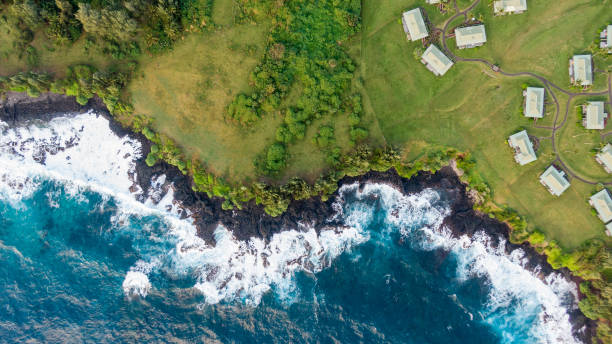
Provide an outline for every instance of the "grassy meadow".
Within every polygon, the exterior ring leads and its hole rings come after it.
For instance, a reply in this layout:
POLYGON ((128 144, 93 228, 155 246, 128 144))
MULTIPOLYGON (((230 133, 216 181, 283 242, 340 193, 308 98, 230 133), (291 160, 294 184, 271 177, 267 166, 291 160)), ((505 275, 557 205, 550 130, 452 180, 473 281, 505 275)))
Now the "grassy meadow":
POLYGON ((96 52, 93 48, 88 52, 85 48, 86 43, 83 36, 76 42, 69 46, 58 46, 49 41, 42 31, 37 31, 31 44, 36 50, 36 55, 38 56, 36 65, 28 65, 25 55, 20 58, 13 46, 15 39, 14 32, 10 31, 7 25, 0 21, 0 76, 8 76, 13 75, 19 72, 29 70, 50 72, 59 77, 64 76, 68 66, 79 64, 88 64, 93 65, 99 68, 105 68, 111 62, 108 57, 96 52))
MULTIPOLYGON (((359 54, 365 97, 371 106, 365 109, 373 112, 387 142, 406 149, 408 159, 417 157, 430 145, 445 145, 472 152, 477 161, 477 168, 493 189, 495 201, 515 209, 525 216, 531 228, 539 228, 568 248, 575 247, 587 239, 604 235, 604 225, 592 214, 587 200, 596 187, 574 180, 570 189, 559 198, 555 198, 539 183, 538 176, 554 159, 550 130, 534 128, 534 123, 521 115, 522 85, 541 86, 536 79, 503 77, 476 63, 464 62, 455 65, 442 77, 436 77, 415 58, 413 52, 421 43, 407 42, 398 18, 403 10, 420 6, 426 11, 433 24, 439 27, 451 16, 430 15, 438 10, 420 1, 407 0, 381 3, 364 2, 362 39, 359 54), (506 142, 508 136, 522 129, 539 138, 538 161, 519 167, 513 160, 513 153, 506 142)), ((602 16, 606 4, 590 1, 561 0, 557 1, 531 1, 525 14, 494 17, 487 1, 483 1, 473 10, 474 16, 482 18, 486 25, 488 41, 483 47, 455 52, 462 57, 482 57, 497 63, 507 72, 533 71, 564 87, 569 85, 567 61, 571 55, 585 51, 597 36, 597 30, 612 19, 602 16)), ((564 159, 582 176, 611 180, 587 152, 594 146, 588 143, 600 133, 590 134, 575 125, 575 113, 572 108, 566 126, 557 133, 557 143, 564 159), (576 140, 574 130, 584 134, 576 140)), ((537 125, 552 126, 555 107, 548 94, 547 115, 537 125)), ((605 73, 597 74, 595 89, 605 89, 605 73)), ((559 122, 563 118, 567 96, 555 92, 562 105, 559 122)), ((458 1, 460 7, 467 7, 470 1, 458 1)), ((455 44, 454 39, 448 39, 449 47, 455 44)))

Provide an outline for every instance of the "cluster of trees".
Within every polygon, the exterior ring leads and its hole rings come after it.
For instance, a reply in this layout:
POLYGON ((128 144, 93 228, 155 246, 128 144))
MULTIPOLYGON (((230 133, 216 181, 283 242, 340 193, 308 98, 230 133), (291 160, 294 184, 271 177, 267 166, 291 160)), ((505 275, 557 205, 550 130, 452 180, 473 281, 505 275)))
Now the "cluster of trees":
MULTIPOLYGON (((285 122, 277 128, 276 139, 256 161, 257 169, 268 175, 275 175, 286 165, 287 145, 305 137, 308 126, 316 119, 335 114, 349 113, 353 107, 351 97, 347 95, 355 69, 355 65, 342 45, 352 35, 360 29, 360 0, 327 0, 315 2, 302 0, 286 2, 281 5, 272 1, 256 1, 244 0, 239 3, 245 18, 255 16, 257 12, 270 11, 274 13, 274 26, 271 31, 266 53, 262 61, 251 74, 251 79, 254 90, 251 94, 238 94, 228 108, 228 116, 238 124, 248 126, 266 114, 277 110, 286 99, 290 89, 294 87, 300 90, 299 96, 282 110, 285 122)), ((361 128, 350 131, 357 141, 367 136, 367 131, 361 128)))
POLYGON ((4 21, 15 31, 16 47, 23 52, 33 39, 35 32, 43 29, 49 39, 59 45, 70 44, 78 39, 84 33, 99 40, 111 42, 111 48, 105 51, 115 57, 132 55, 135 50, 132 42, 138 42, 152 52, 160 52, 170 49, 175 41, 182 37, 184 31, 200 30, 209 24, 213 0, 129 0, 125 1, 113 0, 87 1, 83 0, 13 0, 0 7, 4 21), (128 52, 118 53, 116 49, 126 47, 128 52))

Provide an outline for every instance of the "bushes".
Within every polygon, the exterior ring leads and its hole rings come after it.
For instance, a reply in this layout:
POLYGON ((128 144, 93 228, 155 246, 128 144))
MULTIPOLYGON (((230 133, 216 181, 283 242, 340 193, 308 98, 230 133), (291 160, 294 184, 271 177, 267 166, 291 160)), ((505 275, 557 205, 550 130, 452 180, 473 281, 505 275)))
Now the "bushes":
MULTIPOLYGON (((286 125, 295 138, 303 138, 306 127, 312 119, 341 111, 341 100, 349 85, 355 68, 351 59, 339 43, 358 31, 360 6, 358 2, 342 0, 338 1, 326 0, 318 3, 299 1, 285 3, 283 8, 277 11, 275 22, 278 23, 272 30, 266 54, 262 62, 253 72, 251 77, 255 92, 250 96, 243 94, 238 95, 229 107, 228 116, 241 125, 249 125, 262 116, 277 108, 295 82, 299 82, 302 89, 301 95, 289 108, 286 114, 286 125)), ((250 9, 263 5, 255 2, 242 1, 242 13, 250 13, 250 9)))
POLYGON ((0 77, 0 85, 2 91, 26 92, 30 97, 36 97, 44 92, 48 92, 51 86, 52 80, 51 75, 44 73, 22 72, 10 77, 0 77))

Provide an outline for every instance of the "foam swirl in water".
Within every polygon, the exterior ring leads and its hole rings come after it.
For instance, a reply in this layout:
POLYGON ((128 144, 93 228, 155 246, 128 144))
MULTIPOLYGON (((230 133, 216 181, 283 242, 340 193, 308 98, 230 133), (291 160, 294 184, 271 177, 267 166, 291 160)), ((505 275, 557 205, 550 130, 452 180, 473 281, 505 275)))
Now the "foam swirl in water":
POLYGON ((75 187, 75 198, 79 188, 90 188, 117 199, 120 206, 113 220, 117 229, 130 230, 129 222, 144 216, 157 216, 164 222, 163 233, 142 231, 133 235, 143 242, 139 259, 126 273, 122 286, 126 295, 145 297, 155 286, 149 278, 163 269, 166 274, 193 277, 194 287, 203 294, 207 304, 236 301, 258 305, 263 295, 271 290, 282 300, 290 302, 300 295, 294 275, 300 270, 314 274, 330 266, 336 258, 369 240, 387 240, 391 233, 400 233, 411 246, 423 250, 445 249, 455 255, 458 261, 457 277, 460 282, 474 276, 485 278, 490 286, 487 306, 483 314, 472 314, 473 319, 491 324, 506 342, 514 342, 513 334, 519 331, 513 324, 524 323, 521 317, 536 315, 538 324, 528 329, 530 337, 545 343, 573 343, 567 308, 575 307, 575 286, 558 274, 552 274, 543 281, 525 268, 524 252, 518 249, 506 254, 503 244, 493 248, 486 233, 481 232, 471 238, 466 236, 456 238, 441 224, 450 211, 435 191, 428 189, 416 194, 406 195, 389 186, 381 184, 368 184, 361 189, 355 184, 342 186, 334 207, 337 211, 336 219, 343 221, 347 227, 326 229, 318 233, 312 228, 290 228, 272 237, 269 242, 256 238, 245 241, 236 240, 230 231, 220 225, 215 232, 216 246, 211 246, 198 237, 191 220, 180 220, 171 190, 161 189, 166 182, 163 176, 156 177, 144 203, 137 202, 130 190, 134 179, 136 159, 142 156, 140 143, 127 137, 117 137, 110 129, 107 119, 91 113, 69 117, 59 117, 47 123, 30 124, 17 128, 0 125, 0 197, 16 202, 28 196, 42 178, 60 180, 75 187), (373 236, 368 227, 377 209, 376 204, 387 214, 379 235, 373 236))

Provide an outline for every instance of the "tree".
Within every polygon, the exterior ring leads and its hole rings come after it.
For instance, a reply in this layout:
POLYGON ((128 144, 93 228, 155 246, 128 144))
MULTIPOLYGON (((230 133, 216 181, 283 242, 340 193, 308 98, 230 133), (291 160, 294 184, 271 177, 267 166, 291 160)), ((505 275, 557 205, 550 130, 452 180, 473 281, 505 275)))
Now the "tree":
POLYGON ((275 143, 270 146, 267 151, 266 156, 266 167, 267 171, 271 174, 277 173, 285 167, 286 161, 286 150, 285 146, 279 143, 275 143))
POLYGON ((119 9, 113 10, 106 8, 97 9, 86 3, 79 3, 79 9, 75 16, 81 23, 85 31, 92 34, 104 37, 116 39, 122 41, 126 41, 132 38, 138 29, 138 25, 136 21, 130 17, 125 9, 119 9))

